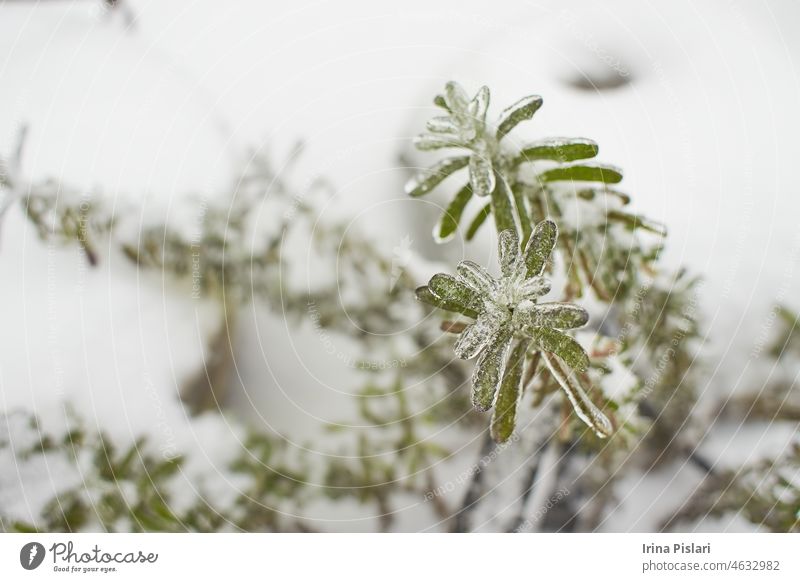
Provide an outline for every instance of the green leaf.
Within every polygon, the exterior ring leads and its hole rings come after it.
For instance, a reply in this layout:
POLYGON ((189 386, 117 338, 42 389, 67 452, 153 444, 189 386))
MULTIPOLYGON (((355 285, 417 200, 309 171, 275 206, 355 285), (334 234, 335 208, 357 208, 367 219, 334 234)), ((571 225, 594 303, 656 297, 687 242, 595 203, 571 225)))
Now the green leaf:
POLYGON ((484 124, 488 107, 490 100, 490 89, 486 86, 482 86, 468 105, 468 113, 482 124, 484 124))
POLYGON ((427 121, 426 126, 429 131, 434 133, 443 134, 455 135, 459 134, 459 128, 454 119, 450 116, 437 116, 427 121))
POLYGON ((413 142, 416 148, 421 151, 428 151, 446 148, 460 147, 464 147, 464 144, 454 137, 445 136, 439 135, 423 134, 414 138, 413 142))
POLYGON ((498 237, 499 260, 502 273, 504 277, 509 278, 513 277, 517 270, 521 256, 518 237, 515 230, 511 229, 507 229, 500 232, 498 237))
POLYGON ((480 197, 484 197, 490 195, 495 188, 496 182, 495 174, 492 167, 491 159, 481 154, 473 153, 470 158, 469 163, 470 183, 475 194, 480 197))
POLYGON ((434 229, 434 238, 436 242, 441 243, 450 239, 457 229, 466 206, 472 197, 472 190, 470 185, 466 185, 459 191, 441 216, 439 221, 434 229))
POLYGON ((589 320, 589 314, 584 308, 574 304, 558 302, 550 302, 546 303, 535 304, 526 315, 526 324, 532 327, 543 327, 564 330, 579 328, 587 324, 589 320))
POLYGON ((530 209, 523 189, 518 187, 516 190, 512 190, 515 206, 521 229, 521 239, 520 243, 522 246, 526 245, 531 236, 532 230, 531 222, 533 220, 530 213, 530 209))
POLYGON ((442 299, 433 294, 428 286, 421 286, 416 289, 415 293, 417 300, 441 309, 452 312, 461 313, 469 317, 474 318, 478 318, 478 311, 450 301, 442 299))
POLYGON ((523 98, 502 112, 498 124, 496 139, 500 141, 518 124, 523 121, 531 119, 536 112, 541 106, 543 102, 541 97, 536 95, 523 98))
POLYGON ((435 105, 449 112, 450 112, 450 109, 447 104, 445 100, 444 96, 439 94, 434 97, 433 101, 434 105, 435 105))
POLYGON ((472 402, 475 408, 481 411, 485 411, 491 408, 502 374, 505 365, 506 357, 513 335, 509 327, 504 327, 490 345, 481 354, 472 373, 472 402))
POLYGON ((553 353, 558 356, 571 368, 578 371, 585 371, 589 365, 589 360, 588 356, 581 345, 571 337, 559 331, 553 329, 542 327, 530 327, 522 329, 534 341, 538 349, 545 352, 553 353))
POLYGON ((491 195, 491 210, 495 219, 495 223, 498 233, 510 229, 517 233, 517 225, 515 219, 515 206, 513 198, 507 183, 501 176, 498 176, 495 188, 491 195))
POLYGON ((666 226, 657 222, 648 219, 639 215, 614 210, 607 212, 607 218, 612 221, 621 222, 630 230, 641 229, 649 231, 664 237, 667 235, 667 231, 666 226))
POLYGON ((460 279, 481 294, 495 294, 498 288, 498 284, 485 268, 469 260, 466 260, 459 263, 457 267, 457 272, 460 279))
POLYGON ((617 197, 624 206, 631 202, 630 196, 620 191, 604 187, 600 189, 589 188, 578 190, 575 194, 582 199, 587 200, 594 200, 594 199, 598 193, 611 196, 617 197))
POLYGON ((413 197, 418 197, 427 194, 440 184, 443 180, 456 171, 466 166, 469 162, 469 156, 460 156, 443 159, 433 166, 420 172, 406 184, 405 189, 407 194, 413 197))
POLYGON ((461 334, 455 345, 454 349, 456 356, 462 359, 471 359, 480 353, 495 337, 505 321, 502 313, 496 310, 485 310, 479 314, 476 322, 465 329, 461 334))
POLYGON ((612 435, 614 431, 613 424, 597 407, 591 400, 586 393, 575 374, 566 369, 558 359, 551 354, 543 353, 543 358, 552 375, 563 389, 579 418, 593 430, 598 437, 605 438, 612 435))
POLYGON ((519 153, 516 162, 520 163, 539 160, 550 160, 564 162, 593 158, 598 154, 599 148, 595 142, 587 139, 554 138, 526 144, 519 153))
POLYGON ((555 223, 550 220, 545 220, 536 225, 524 252, 524 258, 527 268, 527 279, 541 275, 554 248, 558 237, 558 229, 555 223))
POLYGON ((506 442, 512 435, 515 427, 517 407, 520 397, 522 376, 529 342, 525 340, 520 340, 515 345, 507 362, 499 390, 491 421, 491 436, 498 443, 506 442))
POLYGON ((567 181, 590 181, 608 183, 619 183, 622 179, 622 175, 620 170, 611 166, 572 164, 557 167, 540 173, 537 177, 539 181, 544 182, 567 181))
POLYGON ((492 202, 489 202, 481 209, 470 224, 466 233, 465 237, 467 241, 471 241, 479 229, 491 213, 492 211, 492 202))
POLYGON ((433 295, 442 300, 465 309, 480 312, 483 306, 483 302, 480 296, 472 289, 451 275, 440 273, 433 276, 429 282, 428 286, 433 295))
POLYGON ((451 111, 458 113, 466 112, 469 99, 463 88, 456 81, 449 81, 445 87, 445 101, 451 111))

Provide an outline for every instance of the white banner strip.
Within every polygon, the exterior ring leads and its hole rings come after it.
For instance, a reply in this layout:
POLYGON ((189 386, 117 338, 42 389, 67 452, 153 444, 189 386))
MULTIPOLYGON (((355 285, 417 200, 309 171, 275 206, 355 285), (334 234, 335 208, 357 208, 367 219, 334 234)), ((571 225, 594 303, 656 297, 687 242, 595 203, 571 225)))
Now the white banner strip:
POLYGON ((800 535, 786 534, 329 534, 0 534, 0 580, 75 580, 88 578, 115 581, 186 579, 190 580, 281 580, 370 581, 483 580, 490 582, 509 580, 651 580, 800 580, 800 535))

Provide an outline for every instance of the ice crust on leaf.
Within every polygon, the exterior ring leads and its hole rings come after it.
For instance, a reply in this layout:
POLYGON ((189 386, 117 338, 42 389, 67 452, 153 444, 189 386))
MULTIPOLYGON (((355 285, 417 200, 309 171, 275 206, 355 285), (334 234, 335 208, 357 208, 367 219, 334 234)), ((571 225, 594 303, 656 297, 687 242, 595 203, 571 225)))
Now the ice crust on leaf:
POLYGON ((568 378, 568 374, 587 371, 590 359, 579 343, 564 331, 582 327, 589 321, 588 312, 580 306, 564 302, 538 303, 538 299, 550 291, 550 282, 542 274, 558 237, 555 223, 546 220, 536 225, 525 249, 521 252, 518 234, 512 229, 503 230, 498 237, 498 249, 501 274, 496 279, 483 267, 471 261, 462 261, 457 267, 457 276, 436 273, 427 285, 416 292, 421 301, 470 315, 476 320, 463 328, 454 348, 456 356, 463 359, 478 358, 472 376, 472 403, 480 411, 490 410, 496 400, 503 410, 495 410, 491 424, 491 434, 500 443, 509 438, 514 428, 517 402, 522 390, 520 384, 524 365, 530 348, 555 358, 549 367, 559 366, 557 380, 564 389, 578 416, 593 428, 597 434, 611 434, 610 422, 591 402, 576 380, 568 378))

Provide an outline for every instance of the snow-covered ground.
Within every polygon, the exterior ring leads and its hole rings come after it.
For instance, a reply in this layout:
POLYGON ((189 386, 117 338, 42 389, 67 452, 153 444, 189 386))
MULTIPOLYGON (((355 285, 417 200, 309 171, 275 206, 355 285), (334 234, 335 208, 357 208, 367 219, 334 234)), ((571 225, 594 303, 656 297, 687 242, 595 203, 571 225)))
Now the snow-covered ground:
MULTIPOLYGON (((588 136, 601 144, 601 160, 621 166, 636 210, 666 223, 670 232, 664 262, 702 274, 707 356, 712 364, 700 406, 714 397, 757 385, 770 371, 752 349, 770 323, 769 309, 778 300, 800 310, 800 237, 795 166, 800 153, 800 40, 795 31, 800 9, 792 0, 645 3, 636 0, 507 2, 409 0, 400 4, 362 1, 131 1, 132 28, 121 13, 106 13, 92 0, 0 3, 0 152, 11 153, 21 124, 29 127, 23 170, 27 179, 58 177, 84 190, 99 188, 115 200, 138 200, 152 212, 174 213, 175 200, 193 191, 210 197, 222 187, 248 146, 264 146, 279 160, 301 138, 307 145, 294 176, 327 176, 338 190, 326 213, 348 216, 389 250, 409 235, 413 250, 433 261, 477 252, 458 241, 437 248, 429 238, 438 213, 433 200, 407 200, 401 188, 408 174, 400 157, 424 164, 411 150, 410 141, 431 111, 430 96, 451 78, 474 90, 482 83, 492 87, 494 113, 523 94, 541 93, 546 104, 521 136, 588 136), (625 83, 617 88, 586 90, 587 78, 601 84, 617 77, 625 83)), ((14 207, 0 225, 0 407, 24 407, 58 423, 63 398, 80 403, 81 411, 120 437, 152 431, 205 445, 175 398, 177 387, 200 366, 205 344, 221 323, 219 309, 143 278, 124 261, 104 262, 98 270, 87 270, 78 251, 49 248, 40 242, 14 207)), ((242 417, 259 419, 299 440, 320 438, 313 425, 346 420, 352 372, 324 358, 312 326, 288 330, 279 317, 265 315, 243 326, 269 343, 242 352, 239 362, 242 381, 258 398, 239 398, 242 417), (316 390, 321 375, 328 390, 316 390)), ((650 529, 660 520, 657 510, 646 522, 640 510, 656 498, 690 492, 695 482, 679 473, 631 478, 629 494, 604 525, 607 530, 650 529)), ((721 426, 700 449, 723 464, 753 459, 784 444, 795 427, 765 427, 756 435, 721 426)), ((400 528, 424 527, 412 502, 400 528)), ((317 508, 316 518, 330 518, 330 508, 317 508)))

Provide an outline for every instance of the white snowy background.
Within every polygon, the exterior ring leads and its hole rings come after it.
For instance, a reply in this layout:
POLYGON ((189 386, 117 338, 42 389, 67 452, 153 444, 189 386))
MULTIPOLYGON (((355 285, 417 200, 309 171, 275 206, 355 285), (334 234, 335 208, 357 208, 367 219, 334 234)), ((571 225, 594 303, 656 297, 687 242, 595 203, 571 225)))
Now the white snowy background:
MULTIPOLYGON (((800 310, 800 241, 797 162, 800 157, 800 35, 800 6, 792 0, 754 1, 553 0, 500 2, 408 0, 404 2, 243 0, 127 1, 124 10, 109 13, 93 0, 0 1, 0 152, 11 153, 21 125, 29 128, 22 170, 26 180, 55 177, 82 189, 100 189, 125 211, 128 200, 154 214, 170 214, 190 191, 210 196, 224 187, 249 146, 263 146, 278 162, 302 138, 307 148, 293 172, 299 188, 309 176, 327 176, 338 190, 326 213, 346 216, 390 250, 409 235, 413 252, 434 261, 478 252, 458 241, 436 248, 429 235, 438 214, 432 200, 411 201, 402 194, 407 172, 401 160, 424 164, 409 145, 430 112, 430 98, 447 80, 456 79, 471 91, 484 83, 493 89, 493 112, 525 94, 540 93, 546 103, 533 122, 519 129, 524 137, 587 136, 601 144, 600 158, 625 169, 624 190, 633 196, 635 210, 667 224, 670 234, 664 260, 669 268, 684 265, 704 279, 701 301, 709 368, 698 407, 711 428, 697 448, 720 466, 736 466, 783 449, 798 427, 713 424, 717 397, 763 385, 769 377, 789 373, 750 353, 770 325, 770 308, 778 300, 800 310), (590 91, 575 85, 586 78, 603 80, 614 67, 627 73, 626 86, 590 91)), ((218 309, 147 279, 123 261, 104 262, 94 271, 82 266, 76 250, 51 248, 40 242, 15 205, 0 223, 0 409, 36 411, 47 424, 63 422, 63 401, 70 401, 97 426, 123 440, 146 432, 183 450, 197 449, 197 465, 219 467, 239 442, 224 422, 189 418, 175 397, 178 386, 200 366, 208 339, 221 323, 218 309)), ((312 325, 289 326, 280 316, 263 313, 242 324, 253 340, 238 357, 246 393, 236 399, 235 414, 323 451, 323 424, 354 417, 353 372, 327 356, 312 325)), ((622 500, 602 526, 607 531, 651 530, 664 516, 665 507, 694 490, 699 476, 681 463, 657 473, 628 476, 622 500)), ((20 490, 20 476, 2 458, 1 501, 23 518, 68 481, 62 467, 45 467, 20 490)), ((371 508, 313 506, 307 515, 322 530, 362 530, 376 527, 371 508)), ((398 509, 397 530, 422 530, 431 522, 420 501, 398 509)), ((732 531, 750 527, 736 519, 698 527, 732 531)))

